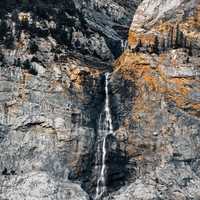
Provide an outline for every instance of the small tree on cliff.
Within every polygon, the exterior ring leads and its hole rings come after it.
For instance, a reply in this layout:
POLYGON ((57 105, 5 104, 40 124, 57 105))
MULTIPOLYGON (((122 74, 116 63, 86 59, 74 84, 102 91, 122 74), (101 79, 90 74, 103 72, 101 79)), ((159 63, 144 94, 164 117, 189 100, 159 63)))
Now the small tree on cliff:
POLYGON ((27 60, 29 59, 25 60, 23 64, 23 68, 29 70, 31 69, 31 64, 29 60, 27 60))
POLYGON ((189 54, 188 52, 189 56, 193 56, 192 47, 192 42, 190 42, 189 49, 189 54))
POLYGON ((5 47, 9 49, 13 49, 14 47, 14 36, 12 34, 8 34, 6 37, 5 42, 4 40, 5 47))
POLYGON ((175 44, 175 48, 182 48, 183 47, 183 43, 184 35, 182 31, 180 31, 179 25, 177 25, 176 30, 176 35, 175 44))
POLYGON ((31 54, 35 54, 39 49, 39 48, 35 41, 31 42, 30 42, 29 46, 30 45, 29 47, 30 51, 31 54))
POLYGON ((175 28, 171 27, 170 32, 170 48, 173 48, 174 44, 174 29, 175 28))
POLYGON ((183 48, 187 48, 187 37, 185 36, 183 36, 183 48))
POLYGON ((173 48, 173 27, 171 27, 168 34, 167 38, 167 42, 166 47, 168 49, 173 48))
POLYGON ((166 39, 163 37, 161 41, 161 51, 163 51, 163 53, 166 49, 166 39))
POLYGON ((15 1, 19 4, 28 5, 26 4, 31 3, 31 1, 29 0, 17 0, 15 1))
POLYGON ((159 54, 159 43, 158 36, 155 36, 153 47, 153 52, 157 54, 159 54))
POLYGON ((5 22, 4 20, 0 22, 0 39, 1 41, 9 30, 8 26, 7 25, 6 20, 5 22))
POLYGON ((19 57, 16 61, 15 59, 15 66, 17 67, 21 67, 21 59, 19 57))
POLYGON ((35 70, 37 69, 34 69, 30 61, 30 59, 29 61, 28 59, 24 61, 23 66, 24 69, 28 70, 29 73, 33 75, 37 75, 39 73, 35 70))

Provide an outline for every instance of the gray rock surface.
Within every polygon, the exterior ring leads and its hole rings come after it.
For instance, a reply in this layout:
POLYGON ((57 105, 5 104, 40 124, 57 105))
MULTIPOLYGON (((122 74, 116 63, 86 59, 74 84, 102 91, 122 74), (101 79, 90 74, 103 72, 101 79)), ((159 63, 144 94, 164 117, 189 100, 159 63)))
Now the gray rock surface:
POLYGON ((84 64, 80 64, 80 61, 68 58, 68 63, 55 63, 45 68, 41 65, 32 63, 38 72, 38 75, 32 75, 25 69, 10 67, 12 68, 1 67, 1 102, 0 106, 1 110, 0 115, 1 122, 0 147, 0 166, 1 180, 0 199, 7 199, 69 199, 73 200, 78 199, 85 200, 89 198, 87 194, 81 189, 80 184, 72 184, 68 178, 70 173, 79 174, 86 167, 93 152, 95 134, 96 118, 94 111, 101 108, 101 91, 99 73, 97 70, 87 68, 84 64), (85 158, 85 161, 81 160, 85 158))
POLYGON ((54 180, 51 176, 44 172, 32 172, 25 175, 22 175, 14 176, 11 178, 7 178, 5 177, 2 181, 4 185, 4 187, 2 190, 0 195, 1 199, 20 200, 24 199, 29 200, 67 200, 65 199, 74 200, 89 200, 88 196, 78 185, 67 182, 67 181, 63 182, 54 180))
MULTIPOLYGON (((124 199, 137 200, 173 200, 199 199, 199 145, 200 127, 199 108, 193 105, 199 105, 199 93, 200 89, 199 78, 199 56, 198 43, 196 40, 199 36, 199 31, 195 31, 199 21, 192 27, 193 20, 198 13, 199 1, 154 1, 144 0, 140 5, 134 17, 132 25, 130 29, 129 41, 130 45, 134 44, 137 40, 141 42, 136 44, 138 48, 128 50, 117 60, 111 80, 112 108, 114 123, 116 130, 116 135, 120 148, 129 159, 129 171, 131 175, 126 179, 125 186, 105 199, 126 200, 124 199), (174 45, 169 46, 163 50, 155 52, 148 51, 146 48, 159 43, 158 38, 168 34, 168 27, 175 25, 181 27, 184 35, 190 34, 190 38, 187 38, 194 46, 190 44, 190 49, 188 46, 174 45), (198 49, 195 53, 191 53, 194 48, 198 49), (158 37, 155 41, 154 35, 158 37)), ((178 31, 174 29, 176 34, 176 43, 178 40, 178 31)), ((171 37, 172 43, 175 38, 171 37)))
POLYGON ((148 30, 153 27, 156 23, 163 19, 164 20, 170 19, 173 20, 173 18, 175 23, 184 19, 187 14, 192 15, 192 11, 196 6, 198 2, 198 0, 189 0, 191 1, 183 0, 164 0, 166 1, 158 0, 153 1, 151 0, 144 0, 140 5, 135 15, 134 16, 130 29, 133 30, 141 32, 144 30, 148 30))

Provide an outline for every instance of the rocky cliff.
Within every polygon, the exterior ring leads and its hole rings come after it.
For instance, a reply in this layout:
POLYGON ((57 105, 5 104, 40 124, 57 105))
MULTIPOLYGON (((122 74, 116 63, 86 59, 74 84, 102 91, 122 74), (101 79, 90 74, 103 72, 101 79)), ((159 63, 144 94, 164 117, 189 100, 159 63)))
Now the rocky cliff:
POLYGON ((0 85, 0 115, 1 119, 0 130, 0 199, 36 199, 58 199, 85 200, 94 197, 97 183, 98 173, 95 166, 101 166, 101 161, 96 160, 97 154, 97 145, 99 118, 99 113, 103 110, 105 96, 104 85, 105 81, 103 74, 107 71, 112 70, 112 62, 126 47, 128 31, 134 12, 139 1, 80 1, 76 0, 58 1, 20 1, 10 0, 0 2, 0 64, 1 68, 0 85))
POLYGON ((141 0, 111 0, 107 1, 99 0, 19 1, 10 0, 0 2, 0 93, 0 173, 0 200, 51 200, 84 200, 95 199, 99 176, 104 163, 106 169, 104 185, 100 182, 99 187, 105 187, 103 195, 97 199, 136 200, 196 200, 200 198, 200 170, 199 166, 200 128, 200 46, 199 42, 200 18, 200 2, 196 0, 173 0, 169 1, 157 0, 145 0, 140 4, 141 0), (106 116, 104 112, 107 100, 109 100, 109 112, 112 116, 109 120, 113 127, 113 134, 109 134, 103 139, 102 131, 106 116), (111 71, 107 86, 104 74, 111 71))
POLYGON ((135 171, 130 184, 120 190, 114 195, 113 199, 143 199, 147 200, 164 199, 174 200, 199 199, 200 195, 199 180, 199 146, 200 122, 199 118, 200 104, 199 98, 200 84, 199 80, 200 74, 199 61, 199 19, 199 1, 159 1, 144 0, 140 5, 137 10, 132 23, 129 34, 129 47, 116 62, 112 76, 112 82, 111 87, 113 104, 112 108, 117 134, 117 138, 122 150, 126 153, 129 160, 136 163, 135 171))

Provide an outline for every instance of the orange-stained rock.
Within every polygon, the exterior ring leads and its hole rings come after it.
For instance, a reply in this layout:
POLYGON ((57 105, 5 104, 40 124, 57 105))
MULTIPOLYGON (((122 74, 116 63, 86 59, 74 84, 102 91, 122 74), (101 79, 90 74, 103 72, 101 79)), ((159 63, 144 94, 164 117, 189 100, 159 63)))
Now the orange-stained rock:
POLYGON ((159 93, 165 95, 165 99, 166 98, 175 103, 178 107, 183 108, 187 105, 191 110, 187 112, 190 112, 198 116, 199 110, 193 110, 194 106, 197 109, 200 103, 189 97, 194 93, 200 91, 200 87, 199 80, 194 78, 199 76, 200 72, 200 67, 195 63, 200 62, 199 58, 195 58, 199 61, 195 60, 193 63, 189 63, 189 67, 188 65, 182 63, 183 57, 178 56, 187 56, 187 53, 180 54, 183 52, 176 50, 172 50, 171 52, 162 54, 156 58, 157 60, 157 67, 151 66, 152 59, 153 60, 153 56, 140 53, 135 54, 135 53, 126 52, 116 61, 115 66, 115 71, 122 74, 123 78, 128 80, 132 80, 136 85, 141 92, 141 87, 146 87, 150 91, 159 93), (171 60, 171 56, 174 56, 175 58, 171 60))

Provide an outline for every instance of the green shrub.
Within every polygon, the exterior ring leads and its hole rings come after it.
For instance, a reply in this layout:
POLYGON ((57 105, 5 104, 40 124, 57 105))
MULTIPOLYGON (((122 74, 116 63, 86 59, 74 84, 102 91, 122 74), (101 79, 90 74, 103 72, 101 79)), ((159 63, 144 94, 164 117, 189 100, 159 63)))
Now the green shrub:
POLYGON ((38 50, 39 49, 37 44, 35 43, 37 42, 32 41, 34 42, 30 42, 30 46, 29 49, 30 47, 30 52, 31 54, 35 54, 38 50))
POLYGON ((33 75, 37 75, 38 73, 33 67, 30 61, 28 59, 24 61, 23 65, 23 69, 29 70, 28 71, 29 73, 33 75))
POLYGON ((5 21, 1 21, 0 24, 0 39, 2 40, 6 34, 9 30, 9 29, 6 22, 5 21))

